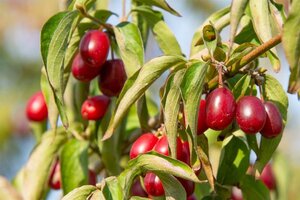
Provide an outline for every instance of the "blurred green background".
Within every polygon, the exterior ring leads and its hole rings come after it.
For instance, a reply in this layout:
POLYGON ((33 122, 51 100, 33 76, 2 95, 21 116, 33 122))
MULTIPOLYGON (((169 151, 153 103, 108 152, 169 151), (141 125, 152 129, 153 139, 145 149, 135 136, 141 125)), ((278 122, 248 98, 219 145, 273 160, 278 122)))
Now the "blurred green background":
MULTIPOLYGON (((44 0, 0 0, 0 103, 0 175, 12 179, 16 173, 27 160, 30 152, 34 146, 35 142, 31 134, 29 126, 25 116, 25 108, 27 100, 35 91, 39 90, 40 72, 42 62, 39 50, 39 42, 40 30, 47 19, 61 9, 61 6, 64 0, 42 1, 44 0)), ((300 125, 299 120, 300 116, 299 103, 296 96, 289 95, 289 104, 288 123, 281 143, 278 151, 277 158, 282 164, 275 173, 282 174, 287 187, 288 199, 297 199, 300 182, 300 152, 300 133, 299 135, 300 125)), ((194 32, 211 13, 219 9, 230 5, 231 0, 212 0, 208 1, 200 0, 187 0, 183 1, 169 0, 168 2, 177 10, 181 13, 182 17, 178 18, 167 13, 165 16, 166 21, 177 37, 185 54, 189 56, 189 46, 194 32)), ((281 47, 279 47, 280 56, 282 60, 282 70, 279 74, 274 74, 281 82, 286 89, 289 73, 288 66, 281 47)), ((161 54, 157 46, 150 41, 146 54, 147 59, 161 54)), ((110 8, 114 12, 120 13, 121 0, 112 0, 110 8)), ((224 30, 223 37, 224 42, 228 39, 228 29, 224 30)), ((118 23, 118 18, 111 19, 112 24, 118 23)), ((265 62, 264 65, 269 66, 269 62, 265 62)))

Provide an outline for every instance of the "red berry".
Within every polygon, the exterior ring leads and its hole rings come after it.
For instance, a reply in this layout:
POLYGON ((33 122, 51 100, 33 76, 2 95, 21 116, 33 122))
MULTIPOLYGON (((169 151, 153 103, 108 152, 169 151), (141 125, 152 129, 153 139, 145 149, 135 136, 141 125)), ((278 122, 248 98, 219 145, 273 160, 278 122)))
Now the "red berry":
POLYGON ((83 118, 87 120, 98 120, 102 118, 105 114, 108 107, 109 107, 110 99, 107 97, 103 95, 99 96, 97 96, 91 97, 84 101, 83 105, 82 103, 81 113, 83 118))
POLYGON ((79 53, 75 56, 75 57, 72 64, 72 73, 75 78, 79 80, 84 82, 88 82, 95 78, 99 73, 99 68, 94 68, 87 65, 82 59, 79 53))
MULTIPOLYGON (((163 136, 159 139, 154 147, 154 151, 155 151, 166 156, 169 156, 169 149, 167 137, 165 134, 164 136, 163 136)), ((182 158, 183 156, 182 143, 180 139, 181 138, 177 138, 177 158, 182 158)))
POLYGON ((281 115, 276 105, 271 102, 265 102, 264 106, 267 114, 266 121, 266 122, 263 128, 260 132, 264 137, 269 138, 275 137, 280 134, 283 128, 283 124, 281 115))
POLYGON ((195 189, 195 183, 191 181, 180 178, 178 178, 178 179, 184 188, 186 192, 186 195, 189 196, 193 194, 195 189))
POLYGON ((275 176, 273 172, 272 167, 270 163, 268 163, 263 170, 261 174, 260 178, 265 185, 270 189, 268 190, 275 190, 276 188, 276 181, 275 176))
POLYGON ((191 195, 186 199, 189 200, 196 200, 198 199, 194 196, 196 195, 191 195))
POLYGON ((136 157, 141 154, 151 151, 155 145, 157 143, 158 139, 154 134, 150 133, 144 133, 146 134, 142 134, 133 144, 130 151, 130 159, 132 159, 136 157))
POLYGON ((242 192, 239 188, 235 187, 233 187, 232 190, 231 196, 231 200, 243 200, 242 192))
POLYGON ((239 100, 237 104, 236 115, 236 119, 239 126, 245 133, 250 134, 254 134, 260 131, 264 126, 266 119, 266 112, 264 107, 260 99, 254 96, 244 96, 239 100))
POLYGON ((110 42, 108 37, 107 34, 101 31, 97 30, 93 30, 89 31, 82 37, 79 48, 81 56, 85 63, 86 63, 92 67, 95 67, 100 68, 105 62, 107 58, 109 51, 110 42))
POLYGON ((89 184, 92 185, 96 185, 97 181, 97 177, 96 173, 92 170, 88 170, 89 180, 89 184))
POLYGON ((46 120, 48 116, 48 112, 46 103, 43 95, 42 92, 37 92, 30 98, 27 104, 26 110, 27 118, 31 121, 35 121, 40 122, 46 120))
POLYGON ((102 93, 107 96, 118 96, 122 89, 127 79, 127 77, 123 61, 119 59, 115 59, 117 60, 110 60, 106 62, 105 63, 102 67, 100 74, 99 81, 99 86, 102 93))
POLYGON ((136 179, 136 180, 131 187, 131 195, 133 196, 146 197, 148 196, 144 189, 143 188, 139 179, 136 179))
POLYGON ((160 196, 164 195, 164 189, 162 183, 159 178, 158 176, 157 176, 153 173, 147 173, 144 179, 144 184, 147 194, 151 196, 160 196))
POLYGON ((184 141, 183 143, 182 141, 182 157, 177 159, 179 159, 179 160, 189 165, 190 165, 190 152, 189 145, 188 141, 184 141))
POLYGON ((49 187, 55 190, 59 190, 61 187, 61 181, 60 166, 59 161, 56 161, 52 168, 50 175, 49 182, 49 187))
POLYGON ((198 115, 198 120, 197 133, 198 135, 202 134, 208 129, 206 121, 206 100, 202 99, 200 102, 199 110, 198 115))
POLYGON ((214 130, 222 130, 224 129, 233 121, 235 114, 236 105, 234 97, 231 92, 231 91, 225 88, 217 88, 208 95, 206 102, 206 122, 208 127, 214 130))

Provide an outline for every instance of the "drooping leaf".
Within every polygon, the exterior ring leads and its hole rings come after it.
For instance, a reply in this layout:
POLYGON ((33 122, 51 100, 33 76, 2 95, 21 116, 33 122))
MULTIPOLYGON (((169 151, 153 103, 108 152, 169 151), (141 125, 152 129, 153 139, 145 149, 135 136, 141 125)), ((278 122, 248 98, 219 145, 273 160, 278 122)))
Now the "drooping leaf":
POLYGON ((240 184, 240 188, 241 188, 243 194, 243 198, 246 200, 253 200, 251 199, 260 200, 270 200, 270 196, 269 191, 262 181, 260 180, 255 180, 255 177, 249 175, 245 175, 243 179, 240 184))
POLYGON ((87 185, 80 187, 73 190, 61 199, 64 200, 79 200, 88 199, 88 198, 91 194, 97 190, 97 187, 90 185, 87 185))
POLYGON ((77 139, 72 139, 66 143, 62 150, 60 158, 61 174, 62 183, 62 187, 64 194, 67 194, 74 189, 81 186, 88 184, 88 142, 76 140, 77 139))
POLYGON ((129 109, 131 105, 139 99, 151 85, 155 80, 161 76, 163 72, 170 68, 177 69, 183 67, 186 61, 181 57, 177 56, 163 56, 154 59, 145 64, 141 69, 141 70, 134 74, 131 79, 127 80, 118 100, 117 106, 111 119, 110 124, 103 138, 103 140, 107 139, 111 136, 118 125, 121 121, 124 116, 129 109))
POLYGON ((173 14, 173 15, 180 16, 180 14, 172 8, 169 5, 165 0, 135 0, 135 1, 143 3, 147 5, 154 6, 161 8, 173 14))
POLYGON ((115 177, 109 177, 102 181, 102 188, 101 188, 103 195, 105 198, 105 200, 123 200, 124 198, 123 192, 121 187, 119 183, 117 178, 115 177))
POLYGON ((132 14, 137 13, 144 17, 144 18, 151 27, 154 36, 160 48, 166 56, 167 55, 182 55, 181 49, 179 44, 175 36, 172 32, 168 25, 164 22, 163 17, 161 12, 152 10, 151 7, 145 6, 139 6, 132 10, 132 14))
POLYGON ((217 179, 219 183, 227 185, 233 185, 238 183, 242 178, 245 174, 249 166, 249 160, 250 152, 246 145, 242 140, 237 137, 233 136, 230 136, 224 140, 225 145, 222 150, 220 159, 220 163, 218 168, 217 179))
POLYGON ((283 35, 282 39, 283 45, 288 62, 289 62, 291 74, 290 73, 288 92, 291 93, 295 93, 299 92, 300 86, 300 28, 299 30, 300 24, 300 17, 299 13, 300 1, 298 0, 294 0, 292 3, 290 11, 287 19, 284 25, 283 31, 283 35))
POLYGON ((53 131, 49 131, 44 134, 42 139, 40 143, 36 147, 33 151, 24 169, 23 186, 22 191, 22 195, 24 199, 36 200, 40 200, 43 196, 46 190, 47 186, 47 182, 50 171, 51 165, 58 151, 67 140, 67 135, 63 128, 61 127, 57 129, 56 133, 53 131))
MULTIPOLYGON (((249 3, 252 17, 254 29, 257 35, 262 43, 266 42, 272 38, 272 32, 271 21, 269 15, 270 15, 269 2, 268 0, 264 0, 258 1, 254 0, 250 0, 250 2, 249 3)), ((273 52, 267 54, 272 64, 273 68, 276 72, 280 70, 280 62, 278 58, 277 52, 275 48, 273 48, 269 51, 273 52)))
POLYGON ((143 42, 141 36, 141 34, 138 28, 135 24, 128 22, 123 22, 114 27, 114 31, 122 59, 124 63, 126 68, 126 72, 129 77, 141 67, 143 66, 144 62, 144 51, 143 42))
POLYGON ((164 116, 164 122, 167 134, 168 143, 170 147, 171 155, 174 158, 176 158, 177 146, 177 135, 178 121, 178 117, 180 106, 181 95, 180 84, 183 78, 185 72, 185 68, 181 70, 177 71, 171 79, 168 79, 171 81, 170 85, 170 89, 167 91, 165 103, 163 104, 164 116))

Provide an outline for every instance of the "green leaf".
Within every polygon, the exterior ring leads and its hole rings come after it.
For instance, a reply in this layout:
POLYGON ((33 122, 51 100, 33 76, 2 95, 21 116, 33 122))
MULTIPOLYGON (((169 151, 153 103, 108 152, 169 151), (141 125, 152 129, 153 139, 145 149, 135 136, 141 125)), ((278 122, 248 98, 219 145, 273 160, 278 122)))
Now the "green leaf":
POLYGON ((269 191, 262 181, 258 180, 255 180, 255 177, 249 175, 245 175, 243 179, 240 184, 240 188, 241 188, 243 194, 243 198, 246 200, 254 200, 252 199, 259 200, 270 200, 270 196, 269 191))
POLYGON ((179 44, 175 36, 171 30, 168 26, 164 21, 161 12, 152 10, 151 7, 145 6, 141 6, 137 7, 131 11, 133 14, 137 12, 139 14, 144 17, 144 18, 151 27, 154 36, 160 48, 166 56, 167 55, 182 55, 182 52, 179 44))
POLYGON ((225 145, 222 150, 220 159, 220 163, 218 169, 217 177, 217 181, 222 184, 229 185, 233 185, 238 183, 245 174, 249 166, 249 162, 250 152, 246 145, 242 140, 237 137, 233 136, 230 136, 224 140, 225 145))
MULTIPOLYGON (((250 2, 249 3, 254 27, 256 34, 262 43, 266 42, 272 38, 272 29, 270 17, 269 15, 271 15, 269 7, 269 1, 267 0, 255 1, 257 0, 250 0, 250 2)), ((275 48, 273 48, 269 51, 273 52, 267 54, 272 64, 273 68, 276 72, 280 70, 280 62, 278 58, 277 52, 275 48)))
POLYGON ((287 19, 284 25, 283 31, 283 35, 282 39, 283 45, 288 62, 289 62, 291 74, 290 73, 288 92, 291 93, 295 93, 299 91, 300 87, 300 28, 299 30, 300 24, 300 17, 299 13, 300 1, 298 0, 294 0, 292 3, 290 11, 287 19))
POLYGON ((203 36, 202 36, 205 46, 208 50, 211 57, 214 57, 214 54, 217 47, 219 38, 219 34, 214 27, 213 24, 209 24, 204 26, 202 32, 203 36))
POLYGON ((22 195, 24 199, 36 200, 40 200, 43 196, 46 190, 47 186, 48 177, 50 173, 51 166, 59 150, 62 146, 67 140, 67 135, 63 128, 59 127, 56 132, 52 131, 49 131, 44 134, 42 139, 40 143, 36 146, 31 155, 24 169, 24 173, 23 182, 24 184, 22 190, 22 195))
POLYGON ((230 17, 230 26, 231 24, 230 31, 230 41, 233 42, 238 28, 238 26, 246 8, 248 4, 249 0, 233 0, 231 4, 230 17))
POLYGON ((143 154, 134 159, 130 160, 127 167, 118 178, 120 184, 123 189, 125 198, 129 193, 130 189, 135 177, 147 171, 150 171, 154 173, 161 173, 168 174, 195 182, 199 182, 199 180, 192 170, 189 166, 182 162, 163 155, 159 154, 155 152, 148 152, 150 153, 143 154))
POLYGON ((76 140, 77 139, 73 139, 67 142, 62 150, 60 158, 61 173, 62 183, 62 187, 64 194, 66 194, 78 187, 88 184, 88 142, 76 140))
POLYGON ((182 68, 186 61, 182 57, 176 56, 163 56, 154 59, 145 64, 143 67, 128 80, 127 80, 118 100, 117 106, 111 119, 110 124, 102 140, 108 139, 112 135, 116 128, 131 106, 135 102, 139 99, 152 84, 153 82, 161 76, 163 72, 172 67, 174 69, 182 68))
POLYGON ((252 21, 249 18, 249 21, 241 30, 236 36, 234 40, 235 43, 240 44, 247 43, 245 42, 250 43, 258 45, 260 44, 259 38, 257 36, 253 27, 252 21))
POLYGON ((155 6, 163 9, 169 12, 174 15, 179 16, 180 16, 180 14, 172 8, 169 5, 165 0, 135 0, 135 1, 143 3, 150 6, 155 6))
POLYGON ((148 124, 148 121, 150 117, 147 105, 147 102, 146 95, 143 95, 137 102, 137 112, 140 125, 141 128, 143 132, 146 131, 151 131, 151 129, 148 124))
POLYGON ((102 188, 101 188, 103 195, 105 198, 105 200, 123 200, 124 198, 123 192, 121 187, 119 183, 117 178, 115 177, 108 177, 102 181, 102 188))
POLYGON ((235 85, 232 91, 233 91, 233 94, 237 102, 241 97, 245 96, 250 89, 249 87, 251 87, 251 76, 250 76, 247 74, 243 76, 235 85))
POLYGON ((79 16, 79 11, 73 11, 71 12, 62 12, 55 15, 49 19, 43 27, 41 34, 41 49, 43 60, 46 70, 49 83, 54 94, 55 101, 57 105, 62 121, 67 128, 68 125, 68 121, 65 109, 63 95, 66 84, 64 81, 64 66, 65 56, 70 38, 71 29, 75 18, 79 16))
POLYGON ((186 199, 186 192, 182 185, 174 176, 164 173, 156 172, 156 174, 162 182, 165 193, 166 200, 177 200, 181 199, 182 200, 186 199))
POLYGON ((114 27, 114 31, 118 46, 119 47, 121 56, 126 68, 127 75, 130 76, 140 68, 143 66, 144 62, 144 50, 143 43, 140 32, 138 28, 135 24, 128 22, 123 22, 114 27))
POLYGON ((88 185, 84 186, 77 188, 73 190, 61 199, 64 200, 79 200, 88 199, 89 196, 92 195, 93 192, 97 191, 97 187, 91 185, 88 185))
POLYGON ((177 136, 178 120, 178 116, 180 108, 181 92, 180 88, 180 84, 183 78, 185 72, 185 68, 181 70, 177 71, 171 79, 169 79, 171 82, 169 91, 167 91, 165 103, 163 104, 164 114, 164 122, 167 134, 167 137, 170 148, 172 158, 176 158, 177 146, 177 136))

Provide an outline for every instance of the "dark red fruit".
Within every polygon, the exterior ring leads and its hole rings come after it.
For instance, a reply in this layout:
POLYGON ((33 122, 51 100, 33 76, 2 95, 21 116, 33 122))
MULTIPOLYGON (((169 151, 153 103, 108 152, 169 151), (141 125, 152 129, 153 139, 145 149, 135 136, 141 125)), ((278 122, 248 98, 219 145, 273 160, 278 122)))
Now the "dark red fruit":
POLYGON ((208 127, 214 130, 222 130, 226 128, 233 121, 235 114, 236 105, 234 97, 231 92, 231 91, 225 88, 218 88, 214 90, 208 95, 206 102, 206 122, 208 127))
POLYGON ((99 80, 99 86, 102 93, 107 96, 118 96, 122 89, 127 79, 127 77, 123 61, 119 59, 115 59, 117 60, 110 60, 104 63, 101 70, 99 80))
POLYGON ((148 196, 144 189, 143 188, 139 179, 137 179, 133 184, 131 188, 131 195, 134 196, 144 197, 148 197, 148 196))
POLYGON ((186 192, 186 195, 189 196, 193 194, 195 189, 195 183, 191 181, 179 178, 178 179, 184 188, 186 192))
POLYGON ((198 135, 202 134, 208 129, 206 121, 206 100, 202 99, 200 102, 199 110, 198 115, 198 120, 197 133, 198 135))
POLYGON ((182 141, 182 157, 177 159, 179 159, 179 160, 189 165, 190 165, 190 152, 189 145, 188 141, 184 141, 183 143, 182 141))
POLYGON ((99 68, 94 68, 87 65, 82 59, 79 53, 75 56, 75 57, 72 64, 72 73, 74 77, 78 80, 85 82, 88 82, 95 78, 99 73, 99 68))
POLYGON ((191 195, 186 199, 189 200, 196 200, 198 199, 194 196, 196 195, 191 195))
POLYGON ((55 161, 57 162, 54 164, 50 174, 49 182, 49 186, 51 189, 58 190, 61 188, 61 179, 60 166, 59 161, 55 161))
POLYGON ((89 179, 89 184, 92 185, 96 185, 97 181, 97 176, 95 172, 91 170, 88 171, 89 179))
POLYGON ((91 97, 84 101, 83 105, 82 103, 81 113, 83 118, 87 120, 98 120, 102 118, 105 114, 108 107, 109 107, 110 99, 107 97, 103 95, 99 96, 97 96, 91 97))
POLYGON ((283 128, 283 123, 281 115, 279 110, 276 106, 276 105, 271 102, 265 102, 264 105, 267 114, 266 121, 266 122, 263 128, 260 132, 264 137, 269 138, 275 137, 280 134, 283 128))
MULTIPOLYGON (((171 155, 169 153, 169 149, 167 137, 166 135, 165 135, 161 137, 157 142, 153 149, 157 152, 166 156, 167 156, 171 155)), ((180 139, 181 138, 177 138, 177 157, 178 159, 183 157, 182 143, 180 139)))
POLYGON ((270 163, 268 163, 263 170, 261 174, 260 178, 269 189, 270 190, 275 190, 276 188, 276 181, 274 173, 272 169, 272 167, 270 163))
POLYGON ((109 51, 110 42, 108 37, 107 34, 101 31, 97 30, 93 30, 89 31, 82 37, 79 48, 81 56, 85 63, 86 63, 92 67, 95 67, 100 68, 105 62, 107 58, 109 51))
POLYGON ((158 139, 154 134, 150 133, 146 133, 142 135, 141 135, 133 144, 130 151, 130 159, 132 159, 136 157, 141 154, 145 153, 152 150, 156 143, 157 143, 158 139))
POLYGON ((231 200, 243 200, 242 192, 239 188, 235 187, 233 187, 232 190, 231 196, 231 200))
POLYGON ((30 121, 34 121, 39 122, 43 121, 47 119, 48 113, 47 106, 43 95, 42 92, 37 92, 30 98, 27 104, 26 111, 27 117, 30 121))
POLYGON ((164 189, 162 183, 159 178, 158 176, 157 176, 153 173, 147 173, 144 179, 144 184, 147 194, 151 196, 160 196, 164 195, 164 189))
POLYGON ((236 111, 236 119, 239 126, 245 133, 250 134, 254 134, 258 132, 263 128, 266 121, 266 112, 264 107, 260 99, 254 96, 244 96, 238 101, 236 111))

